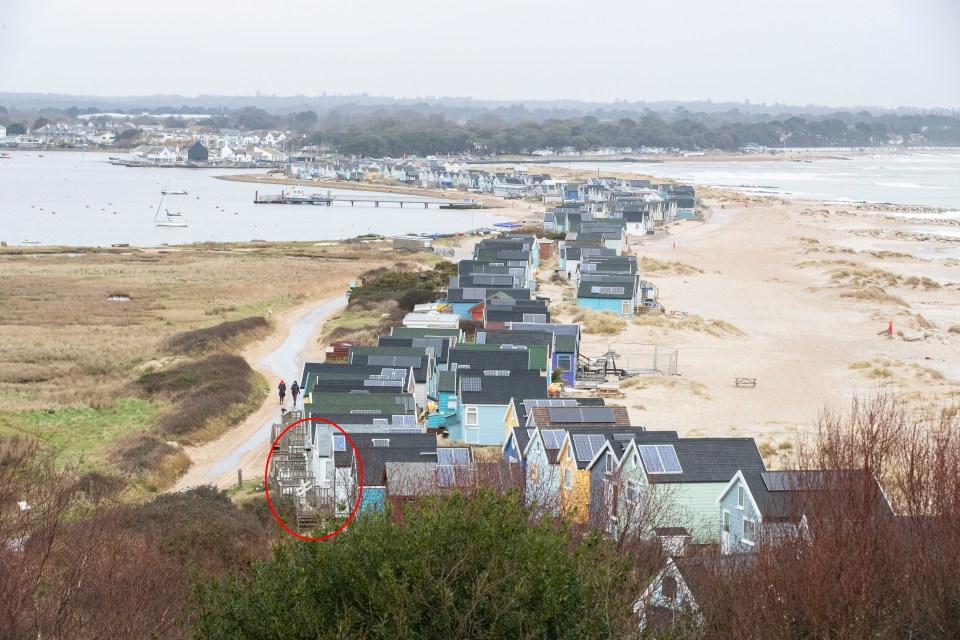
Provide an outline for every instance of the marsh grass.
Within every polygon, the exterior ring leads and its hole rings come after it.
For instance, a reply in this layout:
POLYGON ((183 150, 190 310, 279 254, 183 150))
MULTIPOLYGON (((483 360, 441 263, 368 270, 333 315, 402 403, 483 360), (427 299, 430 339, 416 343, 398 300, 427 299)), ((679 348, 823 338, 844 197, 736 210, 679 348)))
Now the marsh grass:
POLYGON ((161 404, 154 401, 130 397, 123 397, 100 409, 85 407, 68 407, 55 410, 38 410, 23 412, 0 412, 0 432, 30 437, 55 451, 58 462, 75 464, 82 462, 89 466, 102 466, 103 460, 94 453, 107 445, 153 423, 160 412, 161 404))
MULTIPOLYGON (((268 308, 276 314, 306 301, 345 291, 359 273, 396 260, 399 254, 381 246, 361 244, 314 247, 312 243, 247 243, 238 245, 171 247, 160 250, 79 250, 74 258, 61 255, 65 250, 0 251, 0 434, 16 433, 36 444, 54 449, 60 463, 82 459, 87 467, 110 466, 109 446, 136 432, 156 433, 162 440, 202 441, 230 428, 259 405, 267 391, 266 382, 238 363, 212 371, 204 357, 235 349, 270 332, 263 319, 268 308), (148 394, 138 383, 142 363, 164 363, 171 369, 194 362, 203 362, 200 378, 205 395, 198 397, 172 387, 148 394), (111 302, 107 296, 118 291, 131 296, 129 301, 111 302), (170 347, 176 355, 172 365, 168 356, 170 347), (208 386, 219 380, 220 390, 208 386)), ((154 484, 183 466, 182 452, 155 468, 154 484)))

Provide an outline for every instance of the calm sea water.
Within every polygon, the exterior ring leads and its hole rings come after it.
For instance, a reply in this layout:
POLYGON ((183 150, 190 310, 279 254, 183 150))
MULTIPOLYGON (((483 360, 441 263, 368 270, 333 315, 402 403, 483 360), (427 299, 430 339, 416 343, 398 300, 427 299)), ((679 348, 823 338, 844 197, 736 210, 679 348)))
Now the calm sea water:
POLYGON ((11 245, 30 244, 84 246, 108 246, 115 243, 128 243, 134 246, 153 246, 211 241, 233 242, 259 239, 276 241, 341 239, 372 232, 388 235, 411 233, 450 233, 464 231, 506 220, 477 211, 441 210, 435 207, 383 205, 377 209, 370 204, 321 206, 253 205, 255 192, 275 194, 290 187, 218 180, 213 176, 244 173, 236 169, 208 170, 132 168, 110 165, 106 154, 71 152, 10 151, 10 158, 0 160, 0 239, 11 245), (168 196, 163 205, 172 211, 179 211, 189 220, 189 228, 157 228, 152 222, 160 200, 160 190, 168 185, 171 190, 186 190, 187 196, 168 196))
POLYGON ((726 162, 694 161, 651 163, 571 163, 572 167, 604 172, 632 172, 697 184, 728 187, 747 192, 774 194, 786 198, 804 198, 842 202, 857 201, 931 206, 960 211, 960 153, 938 154, 895 154, 857 157, 849 160, 835 159, 820 159, 800 162, 786 161, 726 162))

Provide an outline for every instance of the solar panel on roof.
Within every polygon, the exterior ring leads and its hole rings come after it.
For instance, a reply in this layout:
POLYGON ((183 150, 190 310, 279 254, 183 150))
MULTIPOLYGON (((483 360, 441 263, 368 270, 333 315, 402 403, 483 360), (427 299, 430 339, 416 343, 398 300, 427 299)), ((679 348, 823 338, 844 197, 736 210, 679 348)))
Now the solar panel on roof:
POLYGON ((647 472, 651 474, 676 473, 683 473, 673 445, 643 445, 638 447, 642 459, 647 472))
POLYGON ((577 434, 572 437, 575 447, 577 460, 581 462, 588 462, 594 458, 595 452, 593 448, 594 443, 589 435, 581 434, 577 434))
POLYGON ((606 407, 577 407, 575 408, 565 407, 559 408, 549 408, 548 414, 552 423, 564 424, 575 423, 612 423, 615 421, 613 409, 606 407))
POLYGON ((455 481, 455 473, 453 465, 445 464, 438 464, 436 468, 437 476, 437 482, 438 486, 452 486, 455 481))
POLYGON ((391 427, 388 429, 388 433, 395 434, 420 434, 424 433, 424 429, 421 427, 391 427))
POLYGON ((373 420, 373 424, 376 425, 383 426, 387 426, 389 423, 387 419, 385 418, 376 418, 374 419, 373 420))
POLYGON ((558 449, 562 444, 566 432, 562 430, 542 430, 542 435, 544 442, 546 448, 553 449, 558 449))
POLYGON ((333 435, 333 447, 334 451, 340 451, 342 452, 346 450, 346 440, 344 435, 333 435))
POLYGON ((401 415, 392 415, 392 424, 396 426, 416 426, 417 422, 415 416, 406 414, 401 415))
POLYGON ((593 455, 596 455, 603 447, 607 439, 603 435, 595 434, 589 434, 589 438, 593 452, 593 455))
POLYGON ((657 449, 667 473, 682 473, 682 469, 674 447, 671 445, 657 445, 657 449))
POLYGON ((465 465, 470 463, 470 452, 469 448, 463 447, 438 447, 437 450, 438 463, 457 465, 465 465))
POLYGON ((573 399, 560 399, 552 398, 550 399, 536 399, 524 400, 524 404, 527 409, 538 407, 577 407, 577 400, 573 399))
POLYGON ((482 382, 481 378, 467 377, 461 378, 461 390, 469 392, 482 392, 482 382))
POLYGON ((399 388, 403 386, 402 381, 396 380, 370 379, 363 381, 363 387, 394 387, 399 388))

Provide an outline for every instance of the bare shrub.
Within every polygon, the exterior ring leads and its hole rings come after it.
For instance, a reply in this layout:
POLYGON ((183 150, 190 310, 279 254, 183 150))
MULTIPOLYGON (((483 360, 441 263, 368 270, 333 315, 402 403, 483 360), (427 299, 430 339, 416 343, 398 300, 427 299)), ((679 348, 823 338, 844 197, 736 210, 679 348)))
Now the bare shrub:
POLYGON ((146 373, 137 381, 145 393, 152 398, 166 398, 174 403, 173 409, 161 417, 156 426, 158 433, 179 437, 186 442, 204 438, 203 432, 233 425, 258 407, 262 398, 256 394, 266 389, 258 389, 254 382, 259 378, 244 359, 235 355, 218 353, 194 362, 179 364, 162 370, 146 373))
POLYGON ((812 441, 798 443, 793 461, 796 468, 820 470, 814 473, 798 474, 787 497, 788 519, 803 526, 777 530, 765 524, 754 553, 710 564, 706 591, 700 601, 699 630, 703 637, 784 638, 811 637, 852 637, 943 638, 960 636, 960 572, 960 424, 956 407, 910 409, 891 393, 881 391, 854 399, 847 412, 825 411, 819 418, 812 441))
POLYGON ((204 353, 225 348, 235 343, 242 338, 248 339, 265 335, 270 325, 266 318, 259 316, 252 316, 236 320, 228 321, 209 327, 179 333, 172 336, 165 342, 165 348, 174 353, 186 355, 204 353))

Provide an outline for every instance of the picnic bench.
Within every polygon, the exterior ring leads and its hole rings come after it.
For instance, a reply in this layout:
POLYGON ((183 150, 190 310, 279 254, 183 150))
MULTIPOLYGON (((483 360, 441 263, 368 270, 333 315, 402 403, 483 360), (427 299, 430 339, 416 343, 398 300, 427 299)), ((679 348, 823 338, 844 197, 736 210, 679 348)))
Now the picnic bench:
POLYGON ((735 380, 735 386, 740 387, 755 387, 757 384, 757 378, 736 377, 735 380))
POLYGON ((597 397, 606 398, 613 398, 620 399, 625 398, 625 394, 621 391, 617 385, 602 384, 597 386, 594 392, 597 397))

